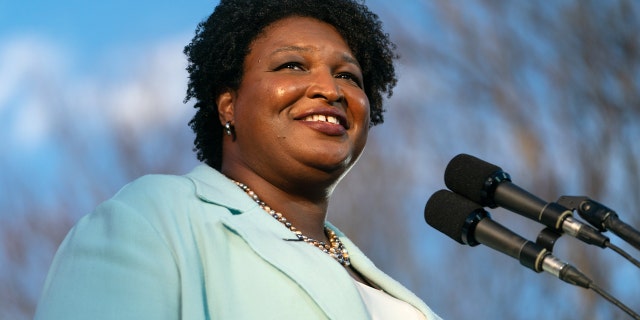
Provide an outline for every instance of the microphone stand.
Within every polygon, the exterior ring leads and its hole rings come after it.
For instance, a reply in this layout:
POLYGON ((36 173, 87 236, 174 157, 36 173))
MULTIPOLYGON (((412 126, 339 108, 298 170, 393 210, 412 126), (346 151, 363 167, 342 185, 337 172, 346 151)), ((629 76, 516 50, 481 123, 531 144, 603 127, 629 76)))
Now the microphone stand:
MULTIPOLYGON (((612 210, 603 205, 584 196, 561 196, 557 203, 571 210, 578 211, 579 215, 586 220, 593 226, 602 232, 610 230, 640 250, 640 233, 622 222, 617 218, 617 214, 612 210), (621 229, 617 226, 621 223, 628 227, 621 229), (617 221, 612 224, 611 221, 617 221)), ((607 247, 620 255, 640 269, 640 261, 634 258, 628 253, 621 248, 613 244, 607 240, 603 247, 607 247)), ((554 234, 550 231, 544 231, 539 235, 538 242, 548 249, 553 247, 553 243, 555 243, 554 234)))
POLYGON ((602 232, 609 230, 640 251, 640 232, 619 219, 617 213, 604 205, 585 196, 563 196, 556 202, 570 209, 576 210, 580 216, 596 228, 602 232))

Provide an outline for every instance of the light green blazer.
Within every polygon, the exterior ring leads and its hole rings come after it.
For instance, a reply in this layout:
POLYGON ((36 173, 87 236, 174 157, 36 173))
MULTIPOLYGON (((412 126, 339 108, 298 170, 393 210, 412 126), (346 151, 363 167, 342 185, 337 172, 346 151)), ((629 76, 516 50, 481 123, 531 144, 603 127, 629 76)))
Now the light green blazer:
MULTIPOLYGON (((282 240, 295 238, 291 232, 267 214, 239 188, 217 171, 205 165, 201 165, 185 176, 149 175, 128 184, 111 199, 98 206, 95 211, 81 219, 62 243, 53 261, 36 313, 36 319, 324 319, 370 319, 369 315, 351 278, 341 265, 316 248, 303 242, 282 240)), ((390 294, 413 305, 431 319, 439 319, 418 297, 376 268, 352 242, 336 230, 349 252, 353 266, 365 276, 390 294)))

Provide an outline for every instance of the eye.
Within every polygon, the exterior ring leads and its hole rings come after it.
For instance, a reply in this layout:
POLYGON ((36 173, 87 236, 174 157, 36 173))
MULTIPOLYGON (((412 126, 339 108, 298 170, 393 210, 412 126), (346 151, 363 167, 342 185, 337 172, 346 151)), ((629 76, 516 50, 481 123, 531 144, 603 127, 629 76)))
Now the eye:
POLYGON ((287 62, 283 64, 282 64, 275 68, 276 71, 284 69, 295 70, 304 70, 303 66, 301 63, 297 62, 287 62))
POLYGON ((343 79, 348 81, 361 88, 362 88, 362 83, 359 77, 351 73, 347 72, 343 72, 336 75, 335 77, 339 79, 343 79))

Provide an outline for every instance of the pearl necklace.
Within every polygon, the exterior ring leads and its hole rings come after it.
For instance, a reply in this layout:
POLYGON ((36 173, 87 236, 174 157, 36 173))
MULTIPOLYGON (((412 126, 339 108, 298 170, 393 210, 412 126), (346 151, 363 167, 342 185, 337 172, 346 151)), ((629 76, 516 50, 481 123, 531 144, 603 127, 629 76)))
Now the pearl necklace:
POLYGON ((272 209, 264 202, 260 200, 256 193, 253 191, 245 184, 232 180, 235 184, 243 190, 266 212, 284 225, 297 236, 298 240, 308 243, 318 248, 322 251, 328 254, 342 265, 346 267, 351 265, 348 252, 334 231, 325 226, 325 232, 329 239, 329 244, 308 237, 302 234, 302 232, 296 229, 283 215, 283 214, 272 209))

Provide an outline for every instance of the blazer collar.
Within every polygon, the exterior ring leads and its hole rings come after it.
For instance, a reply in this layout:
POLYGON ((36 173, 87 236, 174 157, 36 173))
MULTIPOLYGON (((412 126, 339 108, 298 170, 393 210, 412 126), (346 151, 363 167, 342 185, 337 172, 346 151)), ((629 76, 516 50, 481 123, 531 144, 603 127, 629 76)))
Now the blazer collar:
POLYGON ((202 164, 193 169, 186 177, 194 183, 196 196, 202 201, 218 205, 229 208, 233 214, 238 214, 257 206, 256 203, 246 195, 244 191, 237 187, 233 181, 218 171, 206 165, 202 164))
POLYGON ((256 254, 289 277, 308 293, 330 319, 364 319, 369 318, 365 305, 361 300, 358 292, 349 275, 341 265, 316 248, 301 241, 288 241, 297 239, 292 232, 261 209, 258 204, 249 197, 229 179, 216 170, 206 165, 200 165, 186 176, 194 182, 196 195, 202 201, 228 208, 233 213, 222 218, 221 222, 231 231, 240 236, 256 254))
MULTIPOLYGON (((228 208, 233 214, 222 218, 223 225, 243 238, 256 254, 295 281, 312 297, 329 318, 362 319, 369 318, 366 308, 350 276, 339 263, 332 259, 327 259, 327 255, 316 248, 301 241, 287 241, 297 238, 287 228, 267 214, 232 181, 216 170, 206 165, 200 165, 186 176, 194 182, 197 197, 205 202, 228 208), (301 257, 295 259, 290 257, 301 257)), ((327 221, 327 226, 336 232, 349 252, 353 267, 392 296, 407 302, 426 314, 430 313, 429 308, 414 294, 378 269, 347 237, 327 221)))

